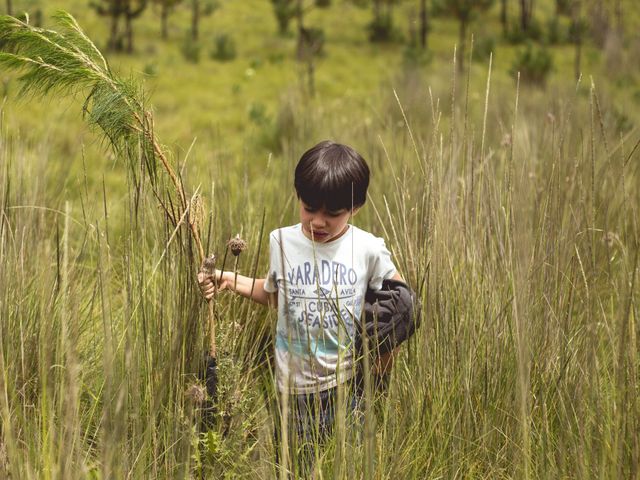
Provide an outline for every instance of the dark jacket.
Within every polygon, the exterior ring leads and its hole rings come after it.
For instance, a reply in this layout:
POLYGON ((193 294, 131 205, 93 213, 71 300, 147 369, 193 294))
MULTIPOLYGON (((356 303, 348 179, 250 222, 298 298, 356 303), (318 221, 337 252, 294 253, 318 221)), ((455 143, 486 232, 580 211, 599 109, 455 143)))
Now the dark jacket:
POLYGON ((356 348, 358 353, 363 354, 363 338, 368 338, 369 351, 375 357, 382 355, 389 352, 413 335, 420 322, 420 311, 415 293, 404 282, 397 280, 384 280, 381 289, 377 291, 368 290, 365 297, 364 314, 356 339, 356 348))

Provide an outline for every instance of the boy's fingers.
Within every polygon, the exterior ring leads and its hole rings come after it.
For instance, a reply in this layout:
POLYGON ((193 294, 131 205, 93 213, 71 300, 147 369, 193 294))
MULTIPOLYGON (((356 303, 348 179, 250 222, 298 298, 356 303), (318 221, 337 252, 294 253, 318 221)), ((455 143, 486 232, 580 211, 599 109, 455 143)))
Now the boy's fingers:
POLYGON ((224 290, 228 288, 229 284, 221 274, 221 270, 215 270, 213 274, 209 274, 202 271, 197 272, 197 278, 199 287, 203 296, 208 300, 212 299, 216 292, 224 290))
POLYGON ((212 275, 208 275, 201 272, 200 271, 197 275, 198 284, 202 287, 200 288, 205 287, 209 285, 213 285, 213 277, 212 275))

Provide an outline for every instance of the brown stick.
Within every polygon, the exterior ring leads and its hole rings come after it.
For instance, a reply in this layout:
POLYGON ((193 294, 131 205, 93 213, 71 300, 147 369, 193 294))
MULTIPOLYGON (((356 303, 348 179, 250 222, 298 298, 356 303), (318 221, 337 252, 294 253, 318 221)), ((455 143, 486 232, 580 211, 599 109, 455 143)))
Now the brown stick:
MULTIPOLYGON (((213 298, 208 300, 208 314, 210 330, 210 357, 216 358, 215 318, 214 313, 214 303, 213 298)), ((215 276, 215 256, 213 255, 204 259, 202 263, 201 270, 205 275, 211 276, 215 276)), ((214 280, 215 283, 215 277, 214 280)))

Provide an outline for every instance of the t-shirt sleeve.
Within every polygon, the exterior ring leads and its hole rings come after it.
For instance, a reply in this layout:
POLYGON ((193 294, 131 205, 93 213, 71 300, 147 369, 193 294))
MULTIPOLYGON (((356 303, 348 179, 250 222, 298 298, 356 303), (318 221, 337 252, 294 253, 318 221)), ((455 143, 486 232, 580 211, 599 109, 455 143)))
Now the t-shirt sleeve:
POLYGON ((385 244, 384 239, 376 237, 374 237, 372 241, 372 248, 370 256, 369 277, 368 287, 373 290, 379 290, 382 286, 383 280, 388 279, 394 276, 397 270, 391 259, 391 255, 385 244))
POLYGON ((281 254, 280 241, 278 238, 278 230, 270 233, 270 240, 269 244, 270 254, 269 270, 264 285, 264 290, 269 293, 275 293, 278 289, 277 284, 278 272, 281 268, 281 254))

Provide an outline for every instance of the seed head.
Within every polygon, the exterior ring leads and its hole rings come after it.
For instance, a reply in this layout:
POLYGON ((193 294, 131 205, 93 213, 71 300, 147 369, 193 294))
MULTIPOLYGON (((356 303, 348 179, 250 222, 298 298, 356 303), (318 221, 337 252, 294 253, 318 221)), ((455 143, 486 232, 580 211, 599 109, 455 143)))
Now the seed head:
POLYGON ((201 269, 202 272, 207 275, 213 275, 215 272, 215 264, 216 258, 215 254, 211 254, 209 257, 205 258, 202 264, 201 269))
POLYGON ((617 243, 620 241, 619 237, 615 232, 611 232, 609 231, 602 237, 602 241, 607 247, 611 248, 617 243))
POLYGON ((234 256, 239 256, 247 247, 246 241, 240 238, 239 234, 238 234, 228 242, 228 246, 234 256))
POLYGON ((188 387, 185 393, 185 397, 191 401, 194 405, 198 406, 203 404, 206 399, 206 388, 201 385, 194 383, 188 387))
POLYGON ((204 203, 202 199, 201 195, 195 195, 192 199, 190 204, 189 219, 190 224, 195 225, 198 230, 201 230, 205 215, 205 210, 204 203))

